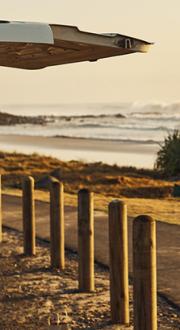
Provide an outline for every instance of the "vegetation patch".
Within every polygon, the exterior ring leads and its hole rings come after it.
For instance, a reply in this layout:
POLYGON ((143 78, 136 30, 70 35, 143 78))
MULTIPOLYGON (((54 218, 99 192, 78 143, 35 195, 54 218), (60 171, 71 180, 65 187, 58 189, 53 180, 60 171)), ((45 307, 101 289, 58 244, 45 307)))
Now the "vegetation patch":
POLYGON ((54 176, 63 182, 65 186, 65 191, 69 193, 77 193, 77 191, 83 187, 90 189, 96 193, 108 196, 121 197, 121 196, 135 198, 163 198, 171 196, 172 191, 174 184, 180 184, 180 180, 173 180, 163 177, 162 173, 155 170, 138 169, 134 167, 123 167, 108 165, 100 162, 92 163, 86 163, 75 161, 64 162, 57 159, 36 154, 27 155, 19 153, 12 153, 0 152, 0 172, 2 176, 3 187, 21 188, 22 179, 29 174, 34 177, 38 189, 48 188, 48 181, 49 176, 54 176))

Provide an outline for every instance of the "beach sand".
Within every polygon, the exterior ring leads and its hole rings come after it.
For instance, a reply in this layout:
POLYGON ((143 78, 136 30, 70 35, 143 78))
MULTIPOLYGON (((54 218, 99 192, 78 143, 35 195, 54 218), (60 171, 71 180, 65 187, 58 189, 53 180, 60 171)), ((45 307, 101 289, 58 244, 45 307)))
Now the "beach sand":
POLYGON ((57 137, 27 136, 25 135, 0 135, 0 150, 13 152, 14 151, 26 153, 31 153, 35 152, 46 155, 55 157, 64 161, 75 160, 79 160, 87 162, 96 162, 100 161, 109 164, 117 164, 121 166, 135 166, 141 168, 153 168, 159 146, 158 144, 150 143, 142 143, 138 142, 105 140, 73 138, 57 137))

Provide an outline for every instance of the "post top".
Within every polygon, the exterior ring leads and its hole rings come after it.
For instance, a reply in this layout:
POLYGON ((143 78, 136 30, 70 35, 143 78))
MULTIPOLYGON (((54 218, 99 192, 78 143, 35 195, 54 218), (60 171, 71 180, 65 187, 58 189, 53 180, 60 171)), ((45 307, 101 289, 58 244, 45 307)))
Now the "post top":
POLYGON ((34 178, 31 176, 25 176, 24 179, 25 182, 30 182, 28 181, 34 182, 34 178))
POLYGON ((155 221, 155 219, 148 215, 141 215, 137 216, 134 220, 135 222, 142 223, 154 223, 155 221))
POLYGON ((112 200, 109 205, 109 206, 113 206, 111 207, 116 206, 126 206, 126 204, 123 200, 115 199, 116 200, 112 200))
POLYGON ((93 193, 87 188, 83 188, 79 190, 78 194, 88 194, 93 193))

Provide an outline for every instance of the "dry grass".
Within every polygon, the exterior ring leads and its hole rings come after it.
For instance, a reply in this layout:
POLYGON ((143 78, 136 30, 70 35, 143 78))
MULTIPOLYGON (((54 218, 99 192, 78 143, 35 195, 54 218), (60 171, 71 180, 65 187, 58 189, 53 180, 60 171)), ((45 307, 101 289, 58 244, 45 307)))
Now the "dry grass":
POLYGON ((50 157, 41 156, 37 154, 27 155, 16 153, 10 153, 0 152, 0 172, 3 176, 3 185, 13 187, 20 188, 22 179, 25 175, 32 175, 37 182, 50 174, 57 175, 59 179, 64 182, 66 191, 70 193, 77 193, 78 190, 83 187, 87 187, 97 193, 103 192, 104 195, 120 196, 129 197, 151 198, 170 197, 173 185, 179 181, 173 181, 162 178, 158 173, 152 170, 137 169, 132 167, 121 167, 108 165, 101 163, 91 163, 89 164, 75 161, 63 162, 54 158, 50 157))
MULTIPOLYGON (((45 177, 47 181, 49 174, 57 176, 64 183, 65 189, 65 201, 67 205, 76 205, 77 201, 77 194, 78 190, 85 187, 95 192, 95 206, 97 210, 107 212, 107 206, 110 201, 115 198, 119 198, 127 202, 128 208, 128 214, 131 216, 136 216, 140 214, 148 214, 161 221, 180 224, 180 199, 171 197, 172 189, 175 183, 180 185, 180 181, 170 180, 164 179, 156 172, 152 170, 137 169, 132 167, 121 167, 108 165, 101 163, 94 163, 88 164, 76 161, 64 162, 51 157, 41 156, 35 153, 31 155, 26 155, 18 153, 12 153, 0 152, 0 174, 2 174, 3 190, 4 193, 13 194, 17 195, 21 194, 21 183, 24 176, 31 175, 35 178, 36 182, 40 181, 39 188, 45 177)), ((48 192, 36 190, 35 198, 47 201, 49 198, 48 192)))

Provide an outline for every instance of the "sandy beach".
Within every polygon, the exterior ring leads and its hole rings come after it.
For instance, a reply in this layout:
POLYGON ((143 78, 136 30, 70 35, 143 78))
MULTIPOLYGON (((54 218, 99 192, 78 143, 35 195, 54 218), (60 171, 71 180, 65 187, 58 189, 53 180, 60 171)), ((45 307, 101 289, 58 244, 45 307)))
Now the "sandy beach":
POLYGON ((133 142, 125 141, 124 142, 120 141, 75 138, 52 137, 17 135, 0 135, 0 149, 4 151, 14 151, 28 153, 36 152, 42 154, 55 157, 59 159, 67 161, 72 160, 79 160, 89 162, 96 162, 100 161, 109 164, 117 164, 121 166, 132 166, 149 168, 153 168, 154 163, 159 146, 158 144, 150 143, 133 142))

